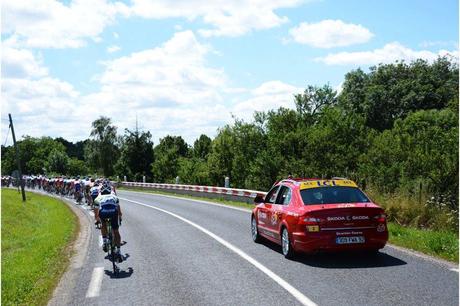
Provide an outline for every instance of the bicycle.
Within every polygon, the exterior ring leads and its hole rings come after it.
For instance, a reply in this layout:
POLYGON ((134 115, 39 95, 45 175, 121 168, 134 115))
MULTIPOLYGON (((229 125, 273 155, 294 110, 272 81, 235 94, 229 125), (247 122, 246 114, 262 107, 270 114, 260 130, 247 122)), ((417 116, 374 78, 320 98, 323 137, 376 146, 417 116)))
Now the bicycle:
POLYGON ((116 247, 113 235, 112 227, 111 222, 111 217, 107 218, 104 218, 106 226, 107 232, 107 246, 108 244, 107 251, 108 257, 109 259, 112 263, 113 268, 113 272, 114 274, 118 274, 119 270, 119 268, 116 264, 116 260, 114 250, 115 252, 115 247, 116 247))

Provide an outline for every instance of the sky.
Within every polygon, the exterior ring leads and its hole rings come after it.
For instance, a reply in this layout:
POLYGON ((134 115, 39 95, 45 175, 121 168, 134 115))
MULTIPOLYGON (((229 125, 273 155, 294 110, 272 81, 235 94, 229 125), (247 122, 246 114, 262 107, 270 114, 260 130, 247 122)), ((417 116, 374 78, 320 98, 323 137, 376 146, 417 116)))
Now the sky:
POLYGON ((61 137, 74 142, 90 137, 91 123, 100 116, 109 117, 122 135, 125 129, 134 129, 137 121, 140 128, 151 132, 154 143, 167 135, 180 135, 191 145, 202 133, 214 138, 220 128, 238 118, 251 121, 254 111, 266 111, 283 107, 294 108, 294 95, 300 93, 309 85, 328 85, 340 91, 346 72, 359 68, 367 71, 370 66, 402 60, 409 62, 418 58, 433 62, 438 56, 451 55, 458 58, 459 10, 458 1, 390 0, 251 0, 159 0, 110 1, 106 0, 2 0, 1 16, 1 143, 9 145, 13 142, 8 130, 8 112, 13 117, 16 136, 19 140, 23 135, 61 137))

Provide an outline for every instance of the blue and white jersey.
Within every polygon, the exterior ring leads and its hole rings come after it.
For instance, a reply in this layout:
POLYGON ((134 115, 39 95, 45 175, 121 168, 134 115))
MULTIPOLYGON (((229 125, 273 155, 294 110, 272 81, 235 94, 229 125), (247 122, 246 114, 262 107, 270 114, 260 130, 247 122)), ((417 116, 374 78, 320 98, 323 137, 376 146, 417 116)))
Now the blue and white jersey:
POLYGON ((93 196, 98 196, 99 194, 99 187, 95 186, 97 187, 92 187, 90 190, 90 195, 93 196))
POLYGON ((112 209, 117 207, 119 203, 119 198, 112 194, 108 194, 106 195, 100 195, 94 200, 94 204, 95 206, 99 206, 101 210, 106 209, 112 209))

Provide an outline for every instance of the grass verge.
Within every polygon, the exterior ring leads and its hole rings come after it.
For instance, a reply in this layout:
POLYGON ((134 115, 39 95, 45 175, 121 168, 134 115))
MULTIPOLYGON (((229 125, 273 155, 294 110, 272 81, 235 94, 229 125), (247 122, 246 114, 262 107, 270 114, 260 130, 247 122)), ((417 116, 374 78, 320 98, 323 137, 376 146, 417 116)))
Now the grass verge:
POLYGON ((395 223, 388 223, 390 242, 396 245, 414 250, 454 262, 458 263, 459 257, 459 241, 458 237, 455 233, 444 231, 424 230, 415 228, 405 227, 395 223))
MULTIPOLYGON (((407 227, 396 224, 398 223, 388 222, 389 234, 389 242, 395 245, 414 250, 426 254, 443 259, 458 263, 459 257, 459 240, 457 234, 449 231, 440 231, 419 229, 411 227, 407 227)), ((252 209, 255 205, 239 202, 226 200, 223 198, 210 198, 193 196, 161 191, 151 190, 133 187, 131 188, 119 187, 118 190, 140 191, 155 194, 172 195, 185 198, 194 199, 198 199, 217 203, 227 205, 252 209)))
POLYGON ((2 230, 1 235, 2 241, 1 250, 2 254, 1 299, 3 305, 46 305, 54 289, 68 264, 71 253, 69 246, 78 232, 78 222, 76 217, 62 201, 52 198, 28 192, 26 193, 27 201, 23 203, 20 194, 15 190, 1 188, 1 214, 2 218, 1 223, 2 230))

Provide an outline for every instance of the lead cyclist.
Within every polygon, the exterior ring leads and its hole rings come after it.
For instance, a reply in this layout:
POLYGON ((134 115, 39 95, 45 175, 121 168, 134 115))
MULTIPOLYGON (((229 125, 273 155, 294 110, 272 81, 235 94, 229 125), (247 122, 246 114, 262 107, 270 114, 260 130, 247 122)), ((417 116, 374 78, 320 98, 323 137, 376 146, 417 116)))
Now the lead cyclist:
POLYGON ((108 183, 104 183, 101 189, 100 194, 94 201, 94 207, 96 222, 102 222, 101 231, 103 242, 103 251, 107 253, 108 245, 106 222, 106 218, 111 218, 111 224, 114 238, 115 246, 116 244, 115 253, 116 257, 118 257, 118 262, 123 262, 123 257, 120 250, 121 244, 121 239, 119 231, 119 227, 121 220, 122 214, 120 205, 118 197, 112 193, 112 189, 108 183))

